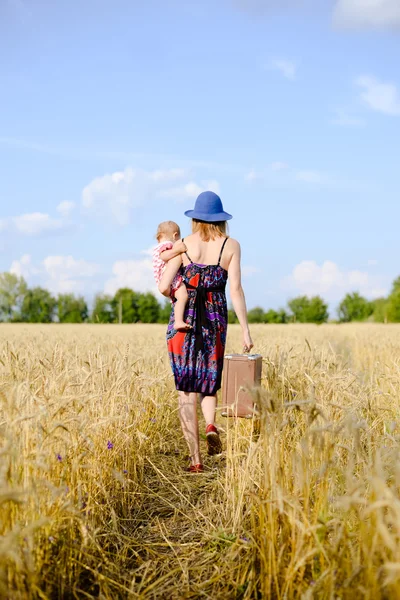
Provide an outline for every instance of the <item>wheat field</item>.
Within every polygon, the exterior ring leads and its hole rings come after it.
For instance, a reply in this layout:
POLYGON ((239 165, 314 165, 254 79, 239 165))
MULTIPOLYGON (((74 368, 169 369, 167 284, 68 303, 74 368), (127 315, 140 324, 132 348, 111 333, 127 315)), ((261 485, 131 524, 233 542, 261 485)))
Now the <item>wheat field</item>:
MULTIPOLYGON (((262 390, 255 397, 260 413, 259 421, 217 418, 225 448, 222 458, 205 458, 206 472, 200 475, 186 474, 187 452, 179 426, 176 397, 165 345, 165 326, 153 325, 0 325, 0 597, 8 599, 137 598, 292 599, 393 598, 400 598, 400 463, 399 459, 400 357, 400 325, 272 325, 252 327, 256 351, 264 356, 262 390)), ((240 329, 231 325, 227 351, 240 351, 240 329)))

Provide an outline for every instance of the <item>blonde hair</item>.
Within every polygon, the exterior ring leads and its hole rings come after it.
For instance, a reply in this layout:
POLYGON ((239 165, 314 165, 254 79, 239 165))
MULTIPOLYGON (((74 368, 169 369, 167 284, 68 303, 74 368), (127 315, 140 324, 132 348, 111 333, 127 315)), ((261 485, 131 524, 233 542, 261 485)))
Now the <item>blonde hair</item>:
POLYGON ((162 236, 170 237, 172 242, 175 233, 179 234, 178 235, 178 239, 181 237, 180 228, 178 224, 172 221, 166 221, 159 224, 157 229, 156 238, 159 243, 162 236))
POLYGON ((221 237, 227 237, 227 221, 209 222, 201 221, 196 219, 192 219, 192 232, 195 233, 199 232, 201 239, 206 242, 221 237))

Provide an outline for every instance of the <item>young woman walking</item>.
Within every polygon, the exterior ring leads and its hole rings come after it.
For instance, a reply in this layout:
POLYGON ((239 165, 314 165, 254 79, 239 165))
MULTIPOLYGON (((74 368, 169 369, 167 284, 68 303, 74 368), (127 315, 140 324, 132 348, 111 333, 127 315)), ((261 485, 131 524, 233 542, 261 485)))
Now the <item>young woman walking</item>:
POLYGON ((171 284, 180 268, 188 294, 188 301, 185 312, 185 321, 190 327, 187 332, 174 329, 175 316, 172 310, 167 332, 167 342, 171 365, 179 395, 179 414, 183 433, 189 447, 191 463, 189 470, 194 473, 203 471, 199 442, 199 430, 197 416, 197 393, 201 398, 201 406, 206 425, 208 455, 220 454, 222 449, 218 431, 215 425, 216 395, 221 386, 223 364, 227 330, 227 304, 225 292, 226 284, 229 276, 232 303, 242 329, 244 352, 249 352, 253 346, 248 325, 245 297, 241 281, 241 253, 239 243, 226 235, 226 221, 233 217, 224 211, 221 199, 214 192, 204 192, 197 197, 194 210, 186 211, 185 215, 192 218, 192 234, 183 240, 188 251, 169 261, 159 285, 160 292, 166 296, 170 294, 171 284))

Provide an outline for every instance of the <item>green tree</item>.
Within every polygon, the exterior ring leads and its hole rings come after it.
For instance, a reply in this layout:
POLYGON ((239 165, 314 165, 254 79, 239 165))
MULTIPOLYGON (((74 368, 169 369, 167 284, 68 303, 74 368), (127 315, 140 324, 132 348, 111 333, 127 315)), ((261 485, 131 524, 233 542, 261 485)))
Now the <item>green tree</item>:
POLYGON ((112 297, 108 295, 102 294, 97 294, 94 300, 94 304, 92 312, 91 321, 94 323, 111 323, 115 322, 116 316, 112 304, 112 297))
POLYGON ((278 324, 287 323, 289 319, 289 317, 284 309, 280 309, 277 311, 270 309, 265 313, 264 318, 264 322, 269 323, 274 323, 278 324))
POLYGON ((400 276, 393 281, 392 286, 392 293, 399 291, 400 291, 400 276))
POLYGON ((238 319, 236 314, 233 308, 231 306, 228 310, 228 323, 230 324, 234 324, 238 323, 238 319))
POLYGON ((160 306, 156 298, 153 293, 148 293, 140 294, 137 302, 138 314, 139 320, 143 323, 155 323, 159 320, 160 306))
POLYGON ((57 301, 57 310, 60 323, 81 323, 86 321, 88 317, 88 308, 85 299, 82 297, 76 297, 72 294, 59 294, 57 301))
POLYGON ((21 314, 21 320, 25 322, 36 323, 49 323, 53 321, 57 300, 52 296, 48 290, 40 287, 36 287, 32 289, 28 289, 22 301, 21 314))
POLYGON ((400 322, 400 289, 393 291, 390 295, 388 299, 387 308, 387 320, 390 322, 400 322))
POLYGON ((265 318, 264 311, 261 307, 256 307, 248 311, 247 315, 249 324, 250 323, 263 323, 265 322, 265 318))
POLYGON ((314 323, 321 324, 327 322, 329 317, 328 306, 320 296, 315 296, 310 299, 310 304, 307 313, 307 323, 314 323))
POLYGON ((5 272, 0 274, 0 321, 18 321, 21 317, 21 306, 27 289, 27 285, 24 279, 12 273, 5 272))
POLYGON ((293 316, 295 321, 302 323, 307 322, 307 312, 310 303, 309 299, 305 296, 300 296, 289 300, 288 305, 291 312, 293 316))
POLYGON ((116 293, 111 303, 112 304, 112 308, 116 316, 116 319, 119 323, 120 312, 121 314, 122 323, 136 323, 139 319, 138 303, 140 295, 129 288, 120 288, 116 293))
POLYGON ((171 308, 172 308, 170 300, 166 299, 163 304, 160 308, 158 318, 158 322, 161 323, 168 323, 170 318, 171 312, 171 308))
POLYGON ((345 296, 338 308, 339 319, 341 322, 362 321, 366 320, 373 312, 373 305, 365 298, 361 296, 358 292, 354 292, 345 296))
POLYGON ((290 300, 288 303, 290 309, 296 322, 305 323, 315 323, 320 324, 325 322, 329 319, 328 306, 320 296, 316 296, 309 298, 306 296, 300 296, 290 300))
POLYGON ((378 298, 370 302, 373 310, 373 321, 380 323, 386 323, 388 320, 388 298, 378 298))
POLYGON ((387 320, 390 322, 400 322, 400 276, 393 281, 392 288, 391 292, 388 298, 386 310, 387 312, 387 320))

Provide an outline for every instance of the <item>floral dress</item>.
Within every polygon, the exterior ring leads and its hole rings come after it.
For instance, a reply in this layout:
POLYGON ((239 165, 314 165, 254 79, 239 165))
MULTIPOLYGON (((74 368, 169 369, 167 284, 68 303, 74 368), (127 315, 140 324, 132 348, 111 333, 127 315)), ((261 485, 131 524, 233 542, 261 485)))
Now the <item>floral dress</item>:
POLYGON ((220 264, 227 237, 223 243, 217 265, 202 265, 192 262, 187 254, 190 264, 182 269, 183 283, 187 286, 188 296, 188 301, 185 312, 185 321, 193 328, 187 332, 179 332, 174 329, 174 307, 172 310, 167 332, 167 343, 170 360, 177 391, 196 392, 205 395, 215 395, 221 386, 223 363, 227 331, 227 304, 225 290, 228 276, 227 272, 220 264))

